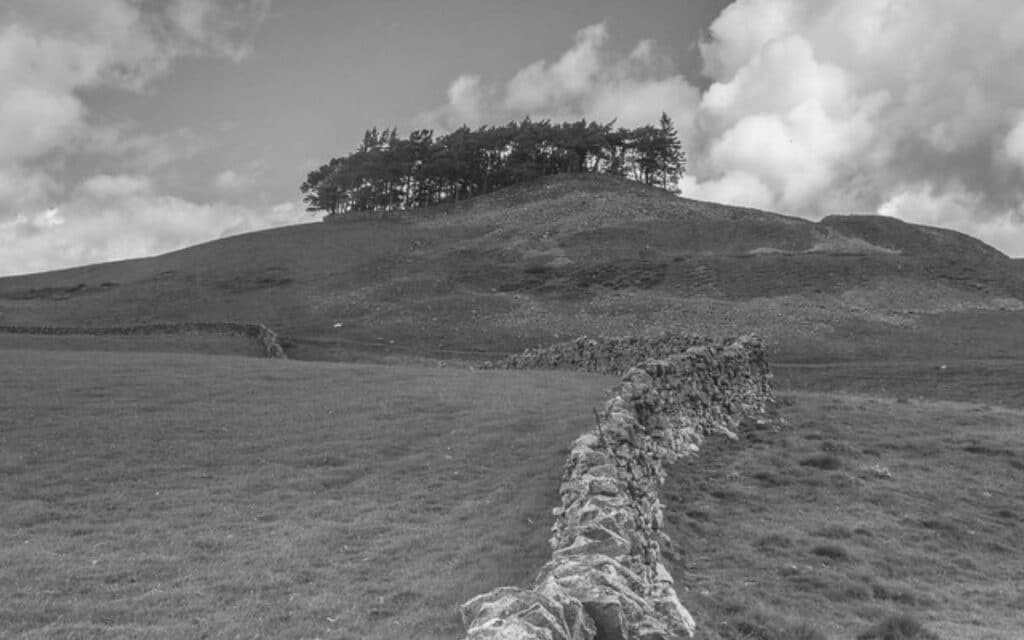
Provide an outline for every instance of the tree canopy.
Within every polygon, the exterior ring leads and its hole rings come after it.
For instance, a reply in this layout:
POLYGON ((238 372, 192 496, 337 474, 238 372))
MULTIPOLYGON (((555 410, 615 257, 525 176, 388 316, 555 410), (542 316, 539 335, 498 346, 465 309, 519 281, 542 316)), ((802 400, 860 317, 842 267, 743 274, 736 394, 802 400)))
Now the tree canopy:
POLYGON ((337 214, 352 212, 382 212, 424 207, 446 202, 454 202, 542 176, 564 173, 603 173, 623 176, 650 185, 674 191, 685 168, 686 158, 671 119, 664 113, 659 123, 630 129, 615 126, 615 121, 604 124, 583 120, 554 124, 549 120, 533 121, 529 117, 500 126, 484 126, 474 130, 464 126, 438 138, 428 129, 412 131, 407 138, 400 138, 395 128, 367 130, 358 149, 346 156, 333 159, 309 173, 300 188, 308 210, 337 214))

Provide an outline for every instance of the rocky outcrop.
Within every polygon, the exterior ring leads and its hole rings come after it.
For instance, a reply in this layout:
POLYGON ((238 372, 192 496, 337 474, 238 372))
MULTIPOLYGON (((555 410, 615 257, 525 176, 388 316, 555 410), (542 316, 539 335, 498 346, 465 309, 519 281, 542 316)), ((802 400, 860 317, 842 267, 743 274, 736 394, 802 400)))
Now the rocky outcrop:
POLYGON ((577 438, 566 461, 550 541, 552 556, 529 588, 503 587, 469 600, 460 608, 468 640, 590 640, 663 639, 693 636, 695 621, 677 598, 671 574, 661 561, 663 508, 657 491, 666 478, 666 467, 682 457, 696 454, 705 436, 717 432, 732 436, 742 420, 766 420, 773 397, 762 341, 754 335, 693 347, 666 358, 646 361, 629 369, 598 414, 596 429, 577 438))
POLYGON ((260 347, 264 356, 271 358, 286 359, 285 353, 275 332, 261 323, 209 322, 188 322, 186 323, 163 323, 109 327, 89 327, 0 325, 0 332, 33 335, 74 335, 117 336, 196 334, 217 334, 240 335, 253 339, 260 347))
POLYGON ((668 333, 655 336, 579 337, 573 340, 542 347, 531 348, 520 353, 511 355, 500 361, 486 364, 484 368, 509 369, 564 369, 621 375, 638 363, 681 353, 692 347, 721 344, 728 342, 699 335, 668 333))

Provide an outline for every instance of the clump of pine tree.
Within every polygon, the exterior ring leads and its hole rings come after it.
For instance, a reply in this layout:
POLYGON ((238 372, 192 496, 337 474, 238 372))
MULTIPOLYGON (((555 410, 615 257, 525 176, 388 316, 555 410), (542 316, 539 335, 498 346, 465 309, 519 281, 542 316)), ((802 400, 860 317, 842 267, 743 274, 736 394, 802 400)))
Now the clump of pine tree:
POLYGON ((437 138, 432 130, 415 130, 406 138, 399 137, 396 129, 368 129, 358 150, 346 156, 334 159, 310 172, 300 188, 309 211, 335 213, 403 210, 457 201, 543 176, 564 173, 600 173, 624 176, 648 185, 674 190, 685 168, 686 159, 671 119, 663 113, 659 123, 630 129, 583 120, 555 124, 548 120, 535 122, 529 118, 499 126, 485 126, 472 131, 467 125, 437 138))

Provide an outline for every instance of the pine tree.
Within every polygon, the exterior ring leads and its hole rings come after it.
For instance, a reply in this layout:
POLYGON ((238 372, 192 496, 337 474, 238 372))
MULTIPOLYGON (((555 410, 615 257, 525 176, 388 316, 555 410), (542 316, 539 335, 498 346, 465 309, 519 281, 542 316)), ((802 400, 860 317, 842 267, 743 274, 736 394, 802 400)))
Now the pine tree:
POLYGON ((662 180, 662 188, 674 192, 678 192, 678 184, 685 170, 686 157, 671 118, 663 112, 659 123, 660 127, 661 141, 659 152, 659 169, 662 180))

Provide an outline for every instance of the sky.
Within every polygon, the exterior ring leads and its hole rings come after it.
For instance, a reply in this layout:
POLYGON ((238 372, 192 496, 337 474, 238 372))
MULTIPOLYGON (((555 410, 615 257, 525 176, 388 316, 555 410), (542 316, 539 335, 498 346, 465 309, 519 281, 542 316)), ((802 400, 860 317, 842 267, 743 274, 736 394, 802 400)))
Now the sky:
POLYGON ((242 232, 320 219, 303 208, 297 187, 312 168, 352 151, 371 126, 446 131, 464 123, 475 126, 521 118, 589 119, 631 126, 655 122, 663 111, 673 117, 689 160, 682 195, 818 219, 829 214, 872 213, 969 232, 1012 256, 1024 256, 1024 3, 1012 0, 434 0, 4 0, 0 5, 0 276, 157 254, 242 232))

